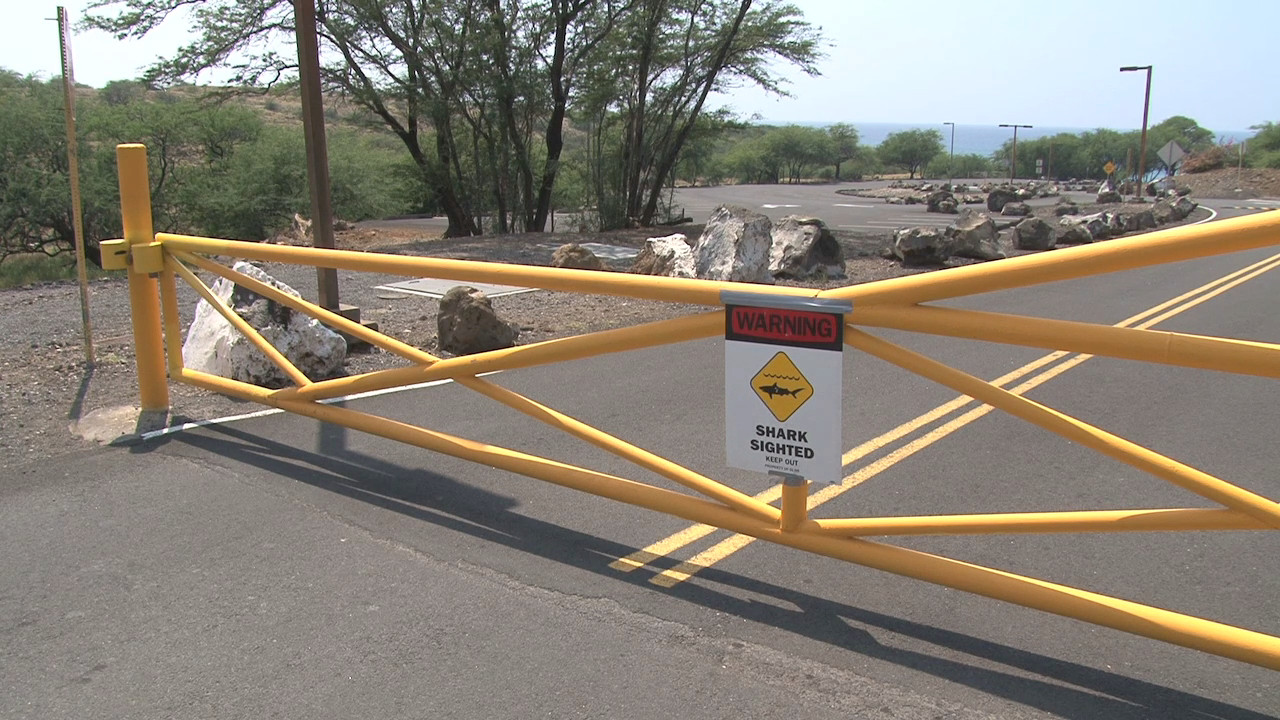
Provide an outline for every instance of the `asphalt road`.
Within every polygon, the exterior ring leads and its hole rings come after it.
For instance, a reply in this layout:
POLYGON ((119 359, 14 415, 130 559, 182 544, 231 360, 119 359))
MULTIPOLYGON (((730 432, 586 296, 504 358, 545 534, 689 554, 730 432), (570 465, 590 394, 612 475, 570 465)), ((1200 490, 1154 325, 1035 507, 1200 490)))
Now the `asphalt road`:
MULTIPOLYGON (((776 221, 787 215, 817 216, 831 227, 865 232, 888 231, 901 227, 916 226, 944 227, 953 220, 952 216, 928 213, 924 205, 892 205, 881 200, 837 194, 838 189, 887 187, 890 183, 883 181, 856 183, 843 183, 839 185, 747 185, 681 189, 676 192, 674 205, 678 214, 682 212, 697 222, 704 222, 713 210, 722 204, 740 205, 764 214, 776 221)), ((1244 199, 1236 200, 1198 200, 1201 204, 1224 212, 1224 218, 1236 213, 1280 206, 1280 199, 1244 199)), ((1092 194, 1067 192, 1063 194, 1080 202, 1093 202, 1092 194)), ((1031 200, 1031 204, 1052 204, 1058 202, 1058 197, 1031 200)), ((978 184, 983 180, 958 181, 978 184)), ((984 211, 986 206, 972 206, 984 211)))
MULTIPOLYGON (((1265 718, 1280 714, 1276 672, 716 531, 624 572, 616 561, 687 528, 687 523, 305 419, 277 415, 168 436, 130 450, 106 449, 9 471, 0 493, 0 717, 679 717, 1040 718, 1265 718)), ((924 424, 844 467, 862 481, 813 512, 828 516, 1205 505, 1203 500, 998 412, 959 420, 972 404, 924 424)), ((1273 498, 1280 496, 1276 381, 1102 359, 1058 358, 1026 371, 1044 351, 877 332, 986 379, 1026 369, 1018 382, 1043 381, 1028 396, 1273 498)), ((1070 535, 903 539, 901 544, 1280 635, 1280 535, 1271 531, 1178 534, 1070 535)), ((771 486, 768 478, 723 467, 723 348, 716 340, 494 375, 497 382, 753 494, 771 486)), ((956 301, 959 306, 1114 324, 1275 254, 1276 248, 956 301)), ((352 407, 658 484, 662 481, 458 387, 445 386, 351 402, 352 407)), ((861 354, 845 352, 844 445, 851 449, 952 400, 956 394, 861 354)), ((1280 273, 1272 270, 1197 304, 1181 301, 1158 328, 1273 342, 1280 338, 1280 273)))

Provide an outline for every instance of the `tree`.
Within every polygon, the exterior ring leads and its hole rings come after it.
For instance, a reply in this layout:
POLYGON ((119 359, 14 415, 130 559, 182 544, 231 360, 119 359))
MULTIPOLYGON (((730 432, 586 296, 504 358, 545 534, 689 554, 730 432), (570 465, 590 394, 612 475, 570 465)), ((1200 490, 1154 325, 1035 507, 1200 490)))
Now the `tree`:
MULTIPOLYGON (((1205 150, 1214 145, 1214 136, 1212 131, 1200 127, 1196 121, 1185 116, 1175 115, 1149 128, 1145 168, 1150 169, 1163 167, 1164 163, 1157 154, 1160 149, 1170 141, 1176 142, 1186 152, 1193 153, 1205 150)), ((1171 172, 1174 168, 1165 168, 1171 172)))
MULTIPOLYGON (((503 231, 511 225, 540 230, 546 219, 563 146, 563 124, 576 73, 633 0, 447 1, 338 0, 321 4, 317 13, 317 29, 323 58, 322 79, 328 91, 338 92, 382 122, 403 143, 427 188, 449 219, 449 235, 479 234, 485 216, 503 231), (536 149, 539 122, 543 149, 536 149)), ((231 69, 233 86, 270 86, 292 75, 296 62, 272 48, 293 43, 293 10, 288 0, 207 0, 191 12, 198 40, 156 63, 146 72, 149 81, 167 83, 192 79, 211 67, 231 69)), ((186 0, 96 0, 90 7, 105 14, 87 16, 88 25, 108 30, 122 39, 144 36, 177 9, 191 4, 186 0)))
POLYGON ((818 35, 793 6, 769 1, 754 9, 752 0, 639 0, 634 11, 627 15, 614 37, 602 45, 603 54, 593 66, 577 105, 591 132, 594 200, 606 228, 615 224, 648 225, 656 219, 662 195, 681 152, 713 92, 742 82, 752 82, 768 92, 781 93, 780 79, 774 75, 774 61, 783 60, 797 65, 808 74, 816 73, 818 35))
POLYGON ((834 153, 831 138, 821 129, 793 125, 778 128, 773 128, 761 139, 767 158, 766 163, 780 172, 774 177, 774 182, 780 181, 784 175, 789 183, 795 183, 810 169, 816 166, 826 165, 834 153))
POLYGON ((694 186, 705 179, 713 183, 718 181, 719 168, 716 164, 715 159, 719 144, 729 129, 740 127, 725 109, 701 114, 681 151, 675 177, 694 186))
POLYGON ((40 252, 53 256, 71 246, 73 236, 65 134, 63 130, 62 95, 57 81, 43 82, 34 77, 24 77, 9 71, 0 71, 0 156, 4 163, 0 178, 0 262, 9 255, 40 252))
POLYGON ((1272 168, 1280 169, 1280 123, 1266 122, 1249 128, 1258 131, 1253 137, 1246 141, 1246 160, 1251 167, 1272 168))
POLYGON ((886 164, 900 166, 907 169, 911 178, 935 156, 943 151, 943 141, 941 133, 936 130, 915 129, 889 134, 878 148, 879 155, 886 164))
MULTIPOLYGON (((591 99, 583 108, 603 137, 614 137, 608 122, 621 121, 619 164, 627 191, 626 216, 649 220, 710 92, 731 78, 747 79, 770 89, 777 85, 766 64, 772 57, 797 58, 811 71, 815 38, 793 7, 770 2, 753 11, 749 0, 334 0, 320 4, 317 15, 324 85, 375 116, 403 143, 428 189, 449 219, 449 235, 477 234, 484 228, 542 230, 548 217, 565 145, 564 127, 571 103, 591 99), (589 75, 597 86, 581 87, 589 75)), ((295 62, 272 48, 293 40, 293 9, 287 0, 205 0, 191 11, 198 40, 152 66, 145 77, 155 83, 192 79, 210 68, 230 68, 234 85, 269 85, 292 76, 295 62)), ((86 22, 125 39, 144 35, 191 0, 95 0, 91 8, 110 14, 89 15, 86 22)))
POLYGON ((947 177, 949 170, 954 178, 977 178, 986 177, 991 171, 991 160, 987 157, 980 154, 972 153, 954 156, 954 162, 945 154, 938 155, 926 165, 926 174, 930 177, 947 177))
POLYGON ((858 151, 859 133, 854 126, 844 123, 838 123, 828 127, 827 132, 832 142, 832 153, 831 160, 835 168, 835 181, 841 181, 841 165, 854 158, 858 151))

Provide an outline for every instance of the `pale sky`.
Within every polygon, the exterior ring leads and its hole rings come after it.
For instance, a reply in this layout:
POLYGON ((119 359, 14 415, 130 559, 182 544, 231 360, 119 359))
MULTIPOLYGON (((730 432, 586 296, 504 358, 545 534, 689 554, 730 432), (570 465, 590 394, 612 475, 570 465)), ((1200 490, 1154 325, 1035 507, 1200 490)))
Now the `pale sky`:
MULTIPOLYGON (((1280 122, 1280 86, 1276 69, 1280 3, 1275 0, 1204 0, 1029 2, 973 0, 793 0, 809 21, 823 29, 830 44, 817 79, 783 67, 793 98, 776 99, 748 87, 721 98, 743 116, 757 115, 771 121, 998 124, 1016 123, 1046 126, 1136 128, 1141 124, 1145 73, 1120 73, 1119 66, 1153 64, 1151 123, 1180 113, 1215 131, 1240 130, 1264 121, 1280 122)), ((135 78, 146 64, 187 38, 185 28, 172 21, 141 41, 121 43, 100 32, 77 33, 72 43, 77 81, 99 87, 110 80, 135 78)), ((44 20, 56 16, 57 0, 0 0, 6 18, 0 44, 0 67, 53 78, 59 71, 56 23, 44 20)), ((62 1, 78 21, 86 0, 62 1)))

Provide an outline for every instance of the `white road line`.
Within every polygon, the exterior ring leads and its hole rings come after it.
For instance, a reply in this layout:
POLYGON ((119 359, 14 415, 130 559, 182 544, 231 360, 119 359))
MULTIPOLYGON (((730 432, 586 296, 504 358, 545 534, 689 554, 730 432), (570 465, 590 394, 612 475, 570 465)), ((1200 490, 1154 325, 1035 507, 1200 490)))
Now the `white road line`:
POLYGON ((832 207, 857 208, 861 208, 868 209, 876 206, 871 205, 851 204, 839 203, 835 203, 832 207))
MULTIPOLYGON (((195 422, 191 422, 143 433, 139 437, 144 441, 184 431, 212 425, 228 423, 241 420, 257 418, 287 412, 276 407, 255 412, 195 422)), ((320 400, 320 404, 333 404, 407 391, 432 387, 453 383, 453 379, 443 379, 418 384, 365 392, 336 398, 320 400)), ((475 376, 480 377, 495 374, 501 371, 488 372, 475 376)))
POLYGON ((768 209, 789 208, 798 208, 803 206, 796 204, 764 204, 760 207, 768 209))

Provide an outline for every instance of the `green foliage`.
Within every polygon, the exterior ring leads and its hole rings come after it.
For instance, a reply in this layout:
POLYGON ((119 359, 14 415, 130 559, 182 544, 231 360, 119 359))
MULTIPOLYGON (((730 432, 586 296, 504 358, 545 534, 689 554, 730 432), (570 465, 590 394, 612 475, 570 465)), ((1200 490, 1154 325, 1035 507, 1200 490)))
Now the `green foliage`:
POLYGON ((856 180, 881 174, 884 172, 884 165, 874 147, 859 145, 845 167, 844 178, 852 180, 856 180))
POLYGON ((896 166, 906 170, 912 178, 934 157, 943 152, 943 142, 941 133, 936 130, 915 129, 889 134, 878 147, 878 153, 882 162, 890 166, 896 166))
POLYGON ((729 132, 741 128, 725 110, 701 114, 695 122, 691 131, 681 150, 675 174, 675 178, 690 185, 707 184, 717 184, 723 179, 724 171, 718 157, 724 150, 723 142, 729 132))
MULTIPOLYGON (((1020 178, 1036 177, 1036 159, 1042 160, 1044 169, 1039 175, 1049 174, 1056 179, 1078 178, 1101 179, 1106 177, 1104 167, 1109 160, 1117 166, 1116 177, 1132 176, 1138 170, 1141 139, 1141 131, 1119 132, 1107 129, 1099 129, 1074 135, 1067 133, 1030 140, 1020 139, 1017 148, 1018 163, 1017 174, 1020 178)), ((1195 120, 1184 116, 1173 116, 1148 128, 1145 170, 1150 173, 1166 169, 1156 153, 1169 141, 1175 141, 1185 150, 1193 154, 1211 149, 1214 145, 1212 132, 1199 126, 1195 120)), ((1012 155, 1012 138, 993 154, 993 159, 1007 169, 1012 155)))
POLYGON ((838 123, 827 127, 827 131, 832 143, 832 154, 831 161, 834 165, 834 180, 841 181, 841 164, 853 159, 857 155, 859 148, 859 134, 854 126, 844 123, 838 123))
MULTIPOLYGON (((12 254, 37 253, 55 255, 71 247, 74 239, 62 94, 60 81, 45 82, 33 77, 24 77, 8 71, 0 71, 0 162, 3 168, 0 178, 0 260, 12 254)), ((87 228, 100 229, 104 219, 97 213, 89 212, 85 219, 87 228)), ((83 170, 89 174, 94 170, 91 165, 83 170)))
MULTIPOLYGON (((301 126, 266 126, 247 106, 209 102, 190 92, 128 93, 104 91, 78 102, 79 159, 86 239, 90 244, 120 234, 115 146, 126 141, 147 144, 155 230, 263 240, 289 225, 294 212, 310 215, 303 136, 301 126)), ((60 85, 0 71, 0 155, 4 160, 4 172, 0 174, 0 262, 8 255, 58 256, 59 268, 74 241, 60 85)), ((339 126, 329 131, 332 204, 338 217, 353 220, 431 209, 419 167, 406 157, 395 138, 339 126)), ((109 88, 137 90, 136 84, 111 84, 109 88)))
POLYGON ((130 80, 115 80, 105 84, 99 95, 100 99, 109 105, 124 105, 144 99, 147 89, 146 85, 140 81, 130 80))
POLYGON ((762 142, 768 165, 779 170, 780 174, 774 181, 784 179, 793 184, 806 176, 806 172, 818 166, 830 164, 835 156, 834 145, 831 136, 821 129, 794 125, 771 129, 763 138, 762 142))
POLYGON ((925 172, 926 177, 937 178, 984 178, 989 176, 993 171, 991 159, 978 154, 963 154, 955 156, 954 161, 947 154, 940 154, 932 159, 926 167, 925 172))
MULTIPOLYGON (((1080 178, 1101 179, 1106 177, 1104 167, 1109 160, 1117 166, 1116 177, 1121 177, 1127 172, 1125 166, 1127 157, 1132 150, 1135 171, 1139 145, 1139 132, 1122 133, 1107 129, 1098 129, 1078 134, 1063 133, 1053 136, 1027 140, 1020 139, 1017 145, 1018 178, 1027 178, 1048 175, 1056 179, 1080 178), (1043 160, 1043 170, 1037 175, 1036 159, 1043 160)), ((1012 138, 993 154, 992 159, 1003 173, 1007 173, 1012 151, 1012 138)))
MULTIPOLYGON (((819 36, 793 6, 775 2, 753 4, 750 0, 633 0, 628 11, 619 16, 617 32, 600 45, 608 58, 586 69, 577 108, 591 129, 594 201, 604 228, 649 223, 659 216, 671 173, 712 92, 740 83, 751 83, 769 92, 781 92, 780 80, 775 74, 778 61, 790 62, 813 74, 819 36)), ((732 172, 731 163, 726 162, 724 172, 732 172)))
MULTIPOLYGON (((623 223, 647 223, 653 220, 711 93, 737 83, 751 83, 769 92, 780 92, 779 59, 815 74, 819 35, 792 4, 746 0, 522 0, 452 3, 439 0, 371 0, 326 4, 317 15, 322 56, 341 59, 322 68, 323 82, 396 136, 450 222, 449 234, 475 234, 483 217, 496 220, 496 229, 543 229, 566 148, 565 122, 571 110, 589 125, 587 147, 575 150, 595 164, 586 186, 600 212, 619 205, 623 223)), ((155 63, 146 76, 161 83, 189 79, 210 68, 229 69, 234 86, 268 86, 295 71, 288 53, 276 52, 276 40, 293 41, 292 5, 284 0, 204 0, 192 14, 196 40, 155 63)), ((126 39, 146 35, 185 3, 168 0, 93 0, 87 24, 126 39)), ((692 166, 701 162, 696 151, 683 159, 692 166)))
MULTIPOLYGON (((53 256, 38 254, 12 255, 0 262, 0 289, 18 287, 36 283, 66 280, 76 277, 77 271, 74 257, 70 254, 64 254, 53 256)), ((89 263, 86 269, 86 275, 90 280, 113 276, 123 276, 124 271, 106 272, 89 263)))
POLYGON ((728 174, 737 179, 739 183, 760 184, 777 182, 780 172, 779 167, 773 163, 774 158, 769 155, 767 146, 761 137, 755 139, 734 143, 724 159, 724 165, 728 174))
POLYGON ((1258 132, 1246 142, 1245 162, 1251 167, 1280 169, 1280 123, 1266 122, 1250 128, 1258 132))

